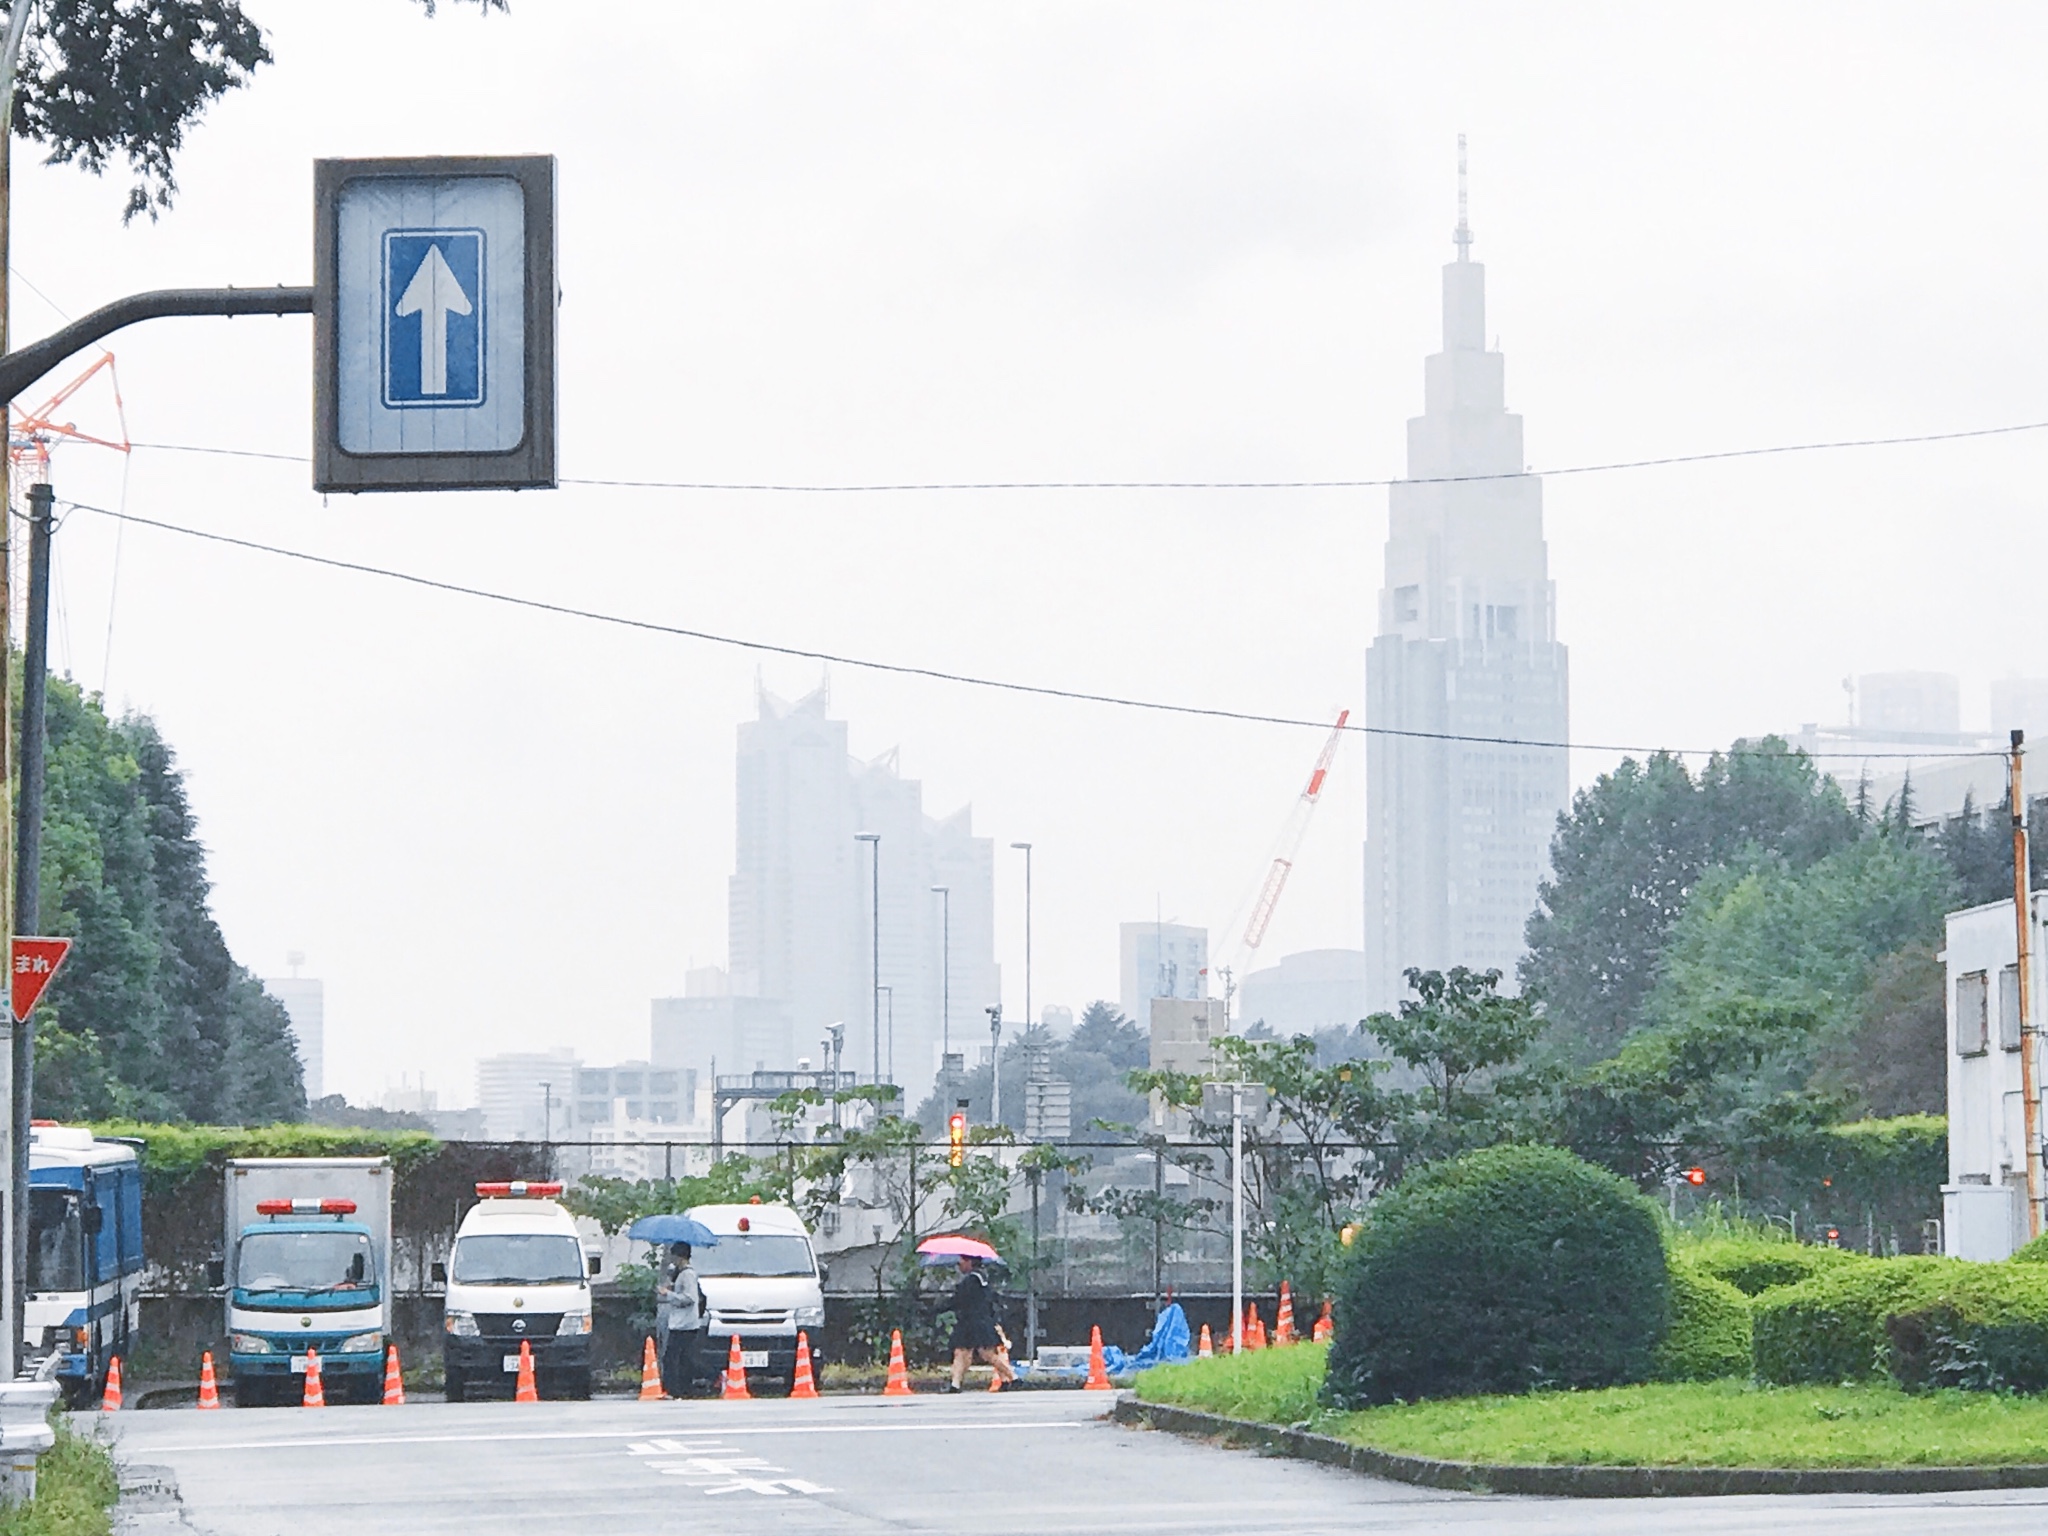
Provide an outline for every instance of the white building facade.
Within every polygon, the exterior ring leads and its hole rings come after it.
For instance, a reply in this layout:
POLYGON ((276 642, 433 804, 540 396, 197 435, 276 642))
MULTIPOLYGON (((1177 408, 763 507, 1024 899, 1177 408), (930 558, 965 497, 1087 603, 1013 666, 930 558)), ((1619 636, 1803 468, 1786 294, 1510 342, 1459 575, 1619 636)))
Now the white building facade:
POLYGON ((320 979, 295 976, 263 980, 263 987, 284 1007, 289 1018, 292 1036, 301 1065, 305 1094, 309 1103, 324 1096, 324 984, 320 979))
POLYGON ((1569 799, 1567 650, 1557 639, 1555 591, 1548 574, 1540 480, 1525 472, 1521 418, 1504 410, 1504 357, 1485 343, 1484 266, 1469 260, 1470 234, 1461 211, 1456 260, 1443 269, 1443 351, 1425 360, 1425 412, 1408 423, 1407 479, 1390 488, 1390 519, 1376 633, 1367 658, 1366 722, 1380 733, 1368 737, 1365 916, 1369 1003, 1389 1009, 1404 993, 1404 968, 1497 967, 1512 979, 1559 814, 1569 799))
MULTIPOLYGON (((1949 1154, 1948 1182, 1943 1186, 1943 1251, 1951 1256, 1984 1261, 2002 1260, 2027 1240, 2025 1111, 2022 1085, 2018 942, 2013 903, 2008 899, 1948 915, 1943 956, 1947 985, 1948 1047, 1947 1090, 1949 1154)), ((2048 892, 2032 895, 2029 1007, 2038 1022, 2048 991, 2048 892)), ((2037 1034, 2035 1092, 2041 1088, 2037 1034)))
POLYGON ((579 1062, 577 1055, 564 1047, 550 1051, 505 1053, 479 1059, 477 1066, 477 1101, 488 1137, 495 1140, 525 1140, 566 1139, 573 1135, 575 1077, 579 1062))
POLYGON ((1119 1009, 1129 1019, 1142 1027, 1149 1027, 1153 999, 1202 1000, 1208 998, 1208 934, 1205 928, 1154 920, 1119 925, 1119 1009))
MULTIPOLYGON (((943 1040, 956 1052, 969 1051, 989 1037, 986 1009, 1000 1001, 1000 979, 994 956, 994 841, 974 835, 967 807, 939 819, 924 812, 921 783, 900 776, 895 752, 864 762, 849 755, 847 723, 828 718, 829 692, 822 687, 792 704, 759 690, 757 719, 740 726, 737 768, 737 860, 729 888, 730 992, 777 1004, 789 1030, 784 1059, 764 1062, 768 1070, 789 1070, 797 1056, 816 1056, 831 1024, 844 1025, 842 1069, 868 1079, 877 1072, 902 1086, 913 1109, 932 1087, 943 1040)), ((662 1039, 658 1028, 655 1061, 686 1065, 693 1049, 681 1038, 662 1039)), ((721 1056, 718 1072, 754 1070, 754 1060, 729 1070, 721 1056)))

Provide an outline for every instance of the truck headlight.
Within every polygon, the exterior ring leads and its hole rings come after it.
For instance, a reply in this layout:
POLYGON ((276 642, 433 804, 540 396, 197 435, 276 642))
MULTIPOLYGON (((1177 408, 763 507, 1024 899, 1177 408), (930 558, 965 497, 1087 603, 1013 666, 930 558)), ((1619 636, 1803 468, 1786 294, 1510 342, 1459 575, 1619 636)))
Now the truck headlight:
POLYGON ((572 1311, 562 1314, 557 1330, 558 1336, 578 1336, 588 1334, 591 1330, 591 1313, 572 1311))
POLYGON ((794 1308, 794 1323, 801 1328, 822 1327, 825 1319, 824 1314, 825 1310, 822 1304, 817 1306, 794 1308))
POLYGON ((231 1352, 239 1354, 264 1354, 276 1352, 275 1347, 271 1341, 261 1336, 244 1333, 234 1333, 230 1339, 231 1352))
POLYGON ((380 1352, 382 1347, 383 1338, 380 1332, 364 1332, 343 1339, 337 1349, 338 1353, 380 1352))
POLYGON ((478 1337, 480 1333, 474 1314, 467 1311, 451 1310, 446 1313, 444 1327, 447 1334, 463 1337, 478 1337))

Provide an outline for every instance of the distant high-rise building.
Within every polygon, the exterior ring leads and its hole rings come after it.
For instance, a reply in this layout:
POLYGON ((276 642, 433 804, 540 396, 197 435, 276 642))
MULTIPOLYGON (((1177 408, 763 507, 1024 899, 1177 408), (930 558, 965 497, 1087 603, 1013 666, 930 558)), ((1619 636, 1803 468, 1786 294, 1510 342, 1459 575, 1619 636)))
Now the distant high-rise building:
POLYGON ((578 1057, 566 1047, 550 1051, 505 1053, 480 1059, 477 1064, 477 1098, 488 1136, 494 1140, 538 1140, 569 1137, 573 1130, 573 1107, 578 1057))
POLYGON ((264 980, 263 986, 285 1009, 290 1020, 291 1031, 301 1064, 306 1098, 310 1102, 324 1096, 324 984, 320 979, 302 977, 297 974, 305 959, 303 954, 295 951, 287 956, 291 976, 264 980))
POLYGON ((1408 423, 1408 478, 1390 489, 1390 521, 1376 637, 1368 653, 1366 720, 1379 733, 1368 738, 1365 910, 1370 1002, 1388 1008, 1404 993, 1404 968, 1497 967, 1512 978, 1558 816, 1569 802, 1567 649, 1556 639, 1555 589, 1548 575, 1539 479, 1525 472, 1521 418, 1504 410, 1504 357, 1486 346, 1483 266, 1470 260, 1461 147, 1457 258, 1443 269, 1443 350, 1425 361, 1425 412, 1408 423))
POLYGON ((1991 730, 1993 735, 2003 737, 2015 728, 2025 730, 2029 744, 2037 748, 2048 745, 2048 679, 2032 678, 2010 678, 1993 681, 1990 686, 1991 730))
MULTIPOLYGON (((868 1078, 877 1070, 877 1013, 893 1016, 893 1074, 915 1108, 934 1081, 942 1037, 957 1051, 987 1035, 986 1007, 1000 1000, 1000 976, 994 958, 993 841, 973 834, 968 808, 940 820, 924 813, 920 783, 900 777, 894 751, 868 762, 849 756, 847 723, 828 718, 829 693, 824 686, 792 705, 760 689, 757 719, 741 725, 737 766, 737 851, 729 898, 732 1013, 741 997, 774 1002, 786 1011, 788 1043, 768 1068, 787 1070, 797 1055, 815 1056, 830 1024, 844 1025, 843 1070, 868 1078), (879 976, 876 965, 876 882, 879 886, 879 976), (892 990, 878 1011, 875 982, 892 990)), ((694 1065, 688 1054, 657 1041, 653 1059, 662 1064, 694 1065)), ((885 1032, 879 1046, 881 1075, 891 1076, 892 1045, 885 1032)))
POLYGON ((1954 736, 1960 732, 1960 692, 1958 678, 1952 674, 1910 671, 1861 675, 1856 681, 1856 728, 1866 733, 1894 737, 1919 735, 1954 736))
POLYGON ((1200 1000, 1209 997, 1207 929, 1159 920, 1120 924, 1120 1011, 1140 1028, 1149 1028, 1153 998, 1200 1000))
POLYGON ((1251 972, 1242 979, 1238 1009, 1239 1020, 1247 1027, 1260 1022, 1282 1037, 1338 1026, 1353 1027, 1370 1012, 1366 955, 1354 950, 1314 950, 1283 956, 1277 964, 1251 972))

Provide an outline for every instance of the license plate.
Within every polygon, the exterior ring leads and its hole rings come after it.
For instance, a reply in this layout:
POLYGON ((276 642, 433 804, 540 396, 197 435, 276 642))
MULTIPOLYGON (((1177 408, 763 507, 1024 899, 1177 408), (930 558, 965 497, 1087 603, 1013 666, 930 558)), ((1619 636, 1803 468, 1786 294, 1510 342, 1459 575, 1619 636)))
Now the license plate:
POLYGON ((502 1357, 502 1370, 506 1372, 517 1372, 520 1365, 520 1356, 516 1354, 509 1354, 502 1357))
POLYGON ((303 1375, 307 1373, 308 1367, 308 1361, 306 1355, 294 1355, 290 1361, 290 1370, 292 1374, 303 1375))
POLYGON ((770 1353, 764 1349, 756 1351, 742 1351, 740 1358, 742 1367, 748 1369, 766 1369, 770 1362, 770 1353))

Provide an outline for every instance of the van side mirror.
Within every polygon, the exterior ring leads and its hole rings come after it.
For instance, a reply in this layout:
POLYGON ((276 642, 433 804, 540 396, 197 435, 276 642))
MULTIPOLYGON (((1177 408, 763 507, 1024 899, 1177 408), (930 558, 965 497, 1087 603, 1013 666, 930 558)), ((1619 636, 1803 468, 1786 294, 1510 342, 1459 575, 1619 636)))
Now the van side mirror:
POLYGON ((598 1254, 588 1254, 587 1259, 588 1274, 594 1277, 602 1274, 603 1262, 602 1256, 598 1254))
POLYGON ((435 1262, 430 1265, 430 1278, 433 1283, 446 1284, 448 1276, 446 1263, 435 1262))
POLYGON ((96 1204, 83 1207, 81 1214, 82 1226, 85 1233, 95 1235, 101 1232, 104 1226, 105 1210, 96 1204))
POLYGON ((209 1288, 217 1289, 225 1287, 225 1260, 216 1259, 206 1262, 206 1281, 209 1288))
POLYGON ((818 1278, 821 1287, 829 1283, 830 1273, 829 1265, 820 1260, 817 1265, 818 1278))

